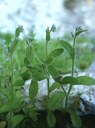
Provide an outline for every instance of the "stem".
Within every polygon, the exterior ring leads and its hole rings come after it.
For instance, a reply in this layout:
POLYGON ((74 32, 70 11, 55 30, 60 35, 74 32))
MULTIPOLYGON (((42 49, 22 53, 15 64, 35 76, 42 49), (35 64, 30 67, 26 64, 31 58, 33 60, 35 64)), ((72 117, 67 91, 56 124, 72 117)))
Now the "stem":
POLYGON ((64 92, 66 93, 66 91, 62 85, 63 84, 60 84, 63 91, 64 92))
POLYGON ((48 41, 46 41, 46 58, 48 54, 48 41))
POLYGON ((50 81, 48 76, 47 81, 47 92, 48 90, 47 94, 48 92, 48 98, 49 96, 49 85, 50 81))
MULTIPOLYGON (((47 83, 47 94, 49 99, 49 92, 50 94, 49 90, 50 82, 50 78, 49 74, 48 74, 47 83)), ((46 41, 46 58, 48 54, 48 41, 46 41)), ((47 69, 46 68, 46 70, 47 70, 47 69)), ((48 73, 48 70, 47 72, 48 73)))
POLYGON ((14 93, 13 82, 13 60, 12 53, 10 59, 11 57, 11 83, 12 95, 12 100, 14 100, 14 95, 15 91, 14 93))
POLYGON ((13 86, 13 59, 11 54, 11 86, 13 86))
POLYGON ((71 73, 73 78, 74 74, 74 68, 75 62, 74 64, 75 58, 75 38, 74 36, 73 48, 73 52, 72 65, 72 72, 71 73))
MULTIPOLYGON (((73 47, 73 52, 72 65, 72 69, 71 73, 72 77, 74 76, 74 72, 75 60, 75 40, 76 38, 74 36, 73 47)), ((65 110, 67 110, 68 100, 69 95, 72 88, 72 84, 70 84, 69 90, 68 90, 65 103, 65 110)))

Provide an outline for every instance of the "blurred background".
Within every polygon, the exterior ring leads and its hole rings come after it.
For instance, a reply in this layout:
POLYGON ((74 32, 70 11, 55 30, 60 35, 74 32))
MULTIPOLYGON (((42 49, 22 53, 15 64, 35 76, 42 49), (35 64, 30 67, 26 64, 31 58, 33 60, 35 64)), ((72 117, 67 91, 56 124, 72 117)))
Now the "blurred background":
POLYGON ((90 31, 91 31, 91 35, 95 33, 95 24, 94 26, 95 20, 95 0, 0 0, 0 31, 3 32, 13 32, 18 25, 23 25, 25 32, 33 31, 36 34, 37 38, 43 38, 44 36, 43 34, 47 26, 52 26, 50 25, 55 24, 57 28, 56 35, 61 37, 66 33, 69 31, 72 31, 77 25, 83 26, 90 31))
MULTIPOLYGON (((25 55, 26 39, 28 36, 35 35, 34 46, 36 52, 39 58, 41 59, 44 57, 45 53, 45 30, 48 26, 51 27, 53 23, 54 24, 56 25, 56 32, 52 34, 52 40, 51 41, 49 50, 56 49, 54 48, 60 47, 59 45, 59 41, 58 39, 62 38, 72 44, 72 40, 71 33, 77 26, 82 26, 83 29, 88 29, 88 31, 80 36, 77 40, 76 47, 76 66, 78 70, 82 70, 83 71, 87 69, 93 62, 95 59, 95 24, 94 26, 95 20, 95 0, 0 0, 0 63, 1 67, 8 67, 8 63, 10 63, 10 60, 8 56, 8 48, 10 45, 14 38, 14 34, 15 30, 18 25, 22 25, 24 29, 23 37, 18 46, 15 55, 15 60, 14 62, 15 68, 19 68, 24 66, 24 64, 23 59, 25 55)), ((57 66, 62 72, 66 72, 70 71, 71 64, 71 60, 70 55, 69 57, 66 51, 63 56, 58 59, 58 62, 54 62, 54 65, 58 65, 57 66)), ((95 62, 94 64, 93 63, 94 67, 93 66, 92 71, 95 69, 95 62)))

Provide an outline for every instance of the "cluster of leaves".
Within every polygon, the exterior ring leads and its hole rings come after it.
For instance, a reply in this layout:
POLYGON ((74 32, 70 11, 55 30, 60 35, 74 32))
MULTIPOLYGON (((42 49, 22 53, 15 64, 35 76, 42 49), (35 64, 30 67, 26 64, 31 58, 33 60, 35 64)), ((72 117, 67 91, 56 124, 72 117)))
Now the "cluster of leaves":
POLYGON ((72 34, 73 42, 73 46, 69 43, 63 40, 59 40, 60 46, 60 47, 55 49, 51 51, 50 52, 48 48, 50 43, 51 37, 51 32, 55 32, 57 28, 53 25, 51 28, 47 28, 46 31, 46 41, 45 45, 46 49, 45 50, 46 54, 45 57, 41 58, 37 55, 35 48, 34 37, 32 36, 28 38, 27 37, 24 58, 23 56, 24 67, 22 67, 16 71, 15 72, 14 61, 15 55, 17 47, 19 44, 19 37, 23 30, 22 26, 19 26, 16 30, 14 39, 10 45, 7 49, 7 53, 9 57, 10 63, 10 71, 8 74, 7 69, 9 67, 4 67, 4 68, 1 75, 0 76, 0 128, 16 128, 27 127, 27 124, 25 127, 25 123, 30 122, 30 128, 34 127, 35 128, 39 126, 39 128, 41 127, 45 127, 50 128, 56 127, 56 118, 54 113, 57 109, 63 112, 68 112, 70 115, 71 120, 74 128, 82 128, 82 123, 80 118, 77 114, 77 109, 80 105, 74 105, 77 103, 74 103, 70 106, 68 103, 69 95, 74 84, 75 85, 95 85, 95 79, 91 78, 87 76, 83 76, 75 77, 74 74, 75 57, 76 53, 75 49, 76 39, 81 33, 87 31, 85 30, 84 30, 80 27, 76 28, 75 32, 73 33, 72 34), (36 97, 38 93, 38 82, 46 79, 47 83, 47 96, 45 97, 45 101, 46 107, 44 108, 46 112, 45 117, 46 118, 42 120, 40 116, 41 116, 37 110, 35 103, 36 101, 36 97), (58 60, 58 56, 59 58, 63 53, 64 55, 64 49, 67 51, 71 58, 72 65, 71 66, 71 76, 63 76, 58 69, 56 65, 55 67, 52 63, 58 60), (31 81, 29 89, 29 96, 25 96, 23 93, 23 87, 26 80, 29 80, 27 79, 31 79, 31 81), (54 81, 52 85, 51 86, 50 79, 50 75, 54 80, 54 81), (69 83, 69 89, 65 91, 64 85, 68 85, 69 83), (31 103, 26 102, 25 98, 29 98, 30 102, 31 103), (54 93, 55 89, 59 89, 60 87, 60 90, 54 93), (32 62, 35 60, 35 63, 32 62))

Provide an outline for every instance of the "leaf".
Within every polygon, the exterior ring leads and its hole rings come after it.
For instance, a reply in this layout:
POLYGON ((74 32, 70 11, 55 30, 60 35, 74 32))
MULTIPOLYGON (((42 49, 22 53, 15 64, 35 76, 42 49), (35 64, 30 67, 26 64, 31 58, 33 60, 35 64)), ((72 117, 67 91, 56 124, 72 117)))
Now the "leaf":
POLYGON ((51 64, 53 60, 53 57, 51 56, 47 58, 46 57, 45 63, 47 64, 51 64))
POLYGON ((47 76, 44 71, 45 70, 42 70, 41 66, 40 68, 36 66, 37 67, 31 67, 30 70, 32 74, 32 78, 35 80, 39 81, 43 80, 47 78, 47 76))
POLYGON ((54 82, 50 88, 49 89, 51 93, 54 89, 59 88, 60 88, 60 84, 58 82, 54 82))
POLYGON ((31 78, 31 73, 26 67, 22 67, 20 71, 20 74, 23 79, 23 80, 27 80, 31 78))
POLYGON ((67 42, 63 40, 60 40, 61 45, 66 49, 72 58, 73 58, 73 49, 71 45, 67 42))
POLYGON ((24 60, 24 62, 27 68, 31 63, 30 62, 30 59, 27 57, 25 57, 24 60))
POLYGON ((62 84, 69 84, 74 85, 78 84, 78 80, 74 77, 70 76, 67 76, 63 78, 60 80, 61 85, 62 84))
POLYGON ((34 100, 38 92, 38 85, 37 81, 32 80, 30 86, 29 91, 29 95, 32 100, 34 100))
POLYGON ((61 103, 66 95, 66 94, 62 92, 58 92, 56 93, 49 98, 48 103, 48 109, 52 111, 58 109, 61 104, 61 103))
POLYGON ((10 121, 11 123, 11 127, 14 128, 20 123, 24 120, 25 116, 26 115, 20 114, 13 116, 10 121))
POLYGON ((32 109, 30 109, 29 112, 30 119, 31 117, 33 121, 37 121, 38 117, 36 116, 38 115, 37 111, 36 111, 32 109))
POLYGON ((50 74, 53 78, 55 81, 60 81, 61 77, 58 71, 54 66, 50 65, 48 66, 48 70, 50 74))
POLYGON ((30 45, 26 47, 26 57, 28 58, 32 58, 33 59, 34 54, 33 49, 31 45, 30 45))
POLYGON ((82 128, 82 122, 80 118, 77 114, 76 111, 72 110, 74 111, 71 110, 69 111, 70 115, 71 121, 74 127, 75 128, 82 128))
POLYGON ((47 122, 49 127, 52 128, 54 127, 56 123, 56 119, 53 113, 54 112, 49 111, 47 117, 47 122))
POLYGON ((78 78, 77 76, 78 84, 79 85, 95 85, 95 79, 92 78, 87 76, 79 76, 78 78))
POLYGON ((24 85, 24 81, 22 79, 18 79, 14 82, 13 86, 23 86, 24 85))
POLYGON ((59 74, 58 70, 53 66, 51 65, 49 65, 48 68, 50 75, 54 78, 56 78, 59 74))
POLYGON ((75 37, 76 37, 82 33, 87 31, 89 30, 80 30, 75 33, 75 37))
POLYGON ((5 128, 6 124, 6 122, 5 121, 1 121, 0 124, 0 128, 5 128))
POLYGON ((54 50, 48 55, 47 59, 49 57, 56 57, 60 55, 64 52, 64 49, 63 48, 59 48, 54 50))
POLYGON ((0 113, 8 112, 16 110, 18 107, 19 109, 20 104, 18 99, 16 100, 15 100, 12 102, 13 101, 5 103, 0 109, 0 113))

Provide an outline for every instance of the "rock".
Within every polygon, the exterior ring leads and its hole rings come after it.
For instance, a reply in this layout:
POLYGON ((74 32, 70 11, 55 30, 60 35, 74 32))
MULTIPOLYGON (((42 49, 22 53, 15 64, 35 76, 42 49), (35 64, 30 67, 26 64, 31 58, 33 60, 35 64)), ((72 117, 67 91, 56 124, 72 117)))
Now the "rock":
POLYGON ((89 72, 94 74, 93 75, 95 74, 95 59, 94 61, 86 71, 88 74, 89 72))
MULTIPOLYGON (((79 114, 95 113, 95 86, 86 86, 82 85, 78 86, 77 85, 73 86, 72 90, 71 90, 69 102, 70 104, 75 100, 77 99, 80 94, 80 100, 81 98, 80 102, 81 101, 80 105, 80 109, 79 114)), ((44 107, 45 107, 43 103, 43 99, 47 96, 47 91, 46 80, 42 80, 44 81, 40 81, 39 84, 39 89, 38 94, 36 98, 36 105, 37 109, 44 109, 44 107)), ((31 81, 29 81, 31 80, 27 81, 24 87, 25 93, 25 95, 28 95, 29 87, 29 85, 31 81)), ((88 73, 79 73, 78 76, 83 75, 81 76, 87 75, 94 78, 95 80, 95 74, 91 73, 87 74, 88 73)), ((51 84, 55 81, 51 78, 50 81, 51 84)), ((68 88, 66 85, 65 89, 68 90, 68 88)), ((58 89, 55 90, 57 91, 60 89, 56 90, 58 89)))

